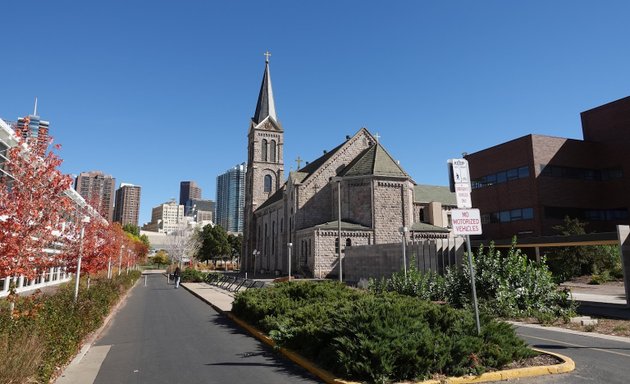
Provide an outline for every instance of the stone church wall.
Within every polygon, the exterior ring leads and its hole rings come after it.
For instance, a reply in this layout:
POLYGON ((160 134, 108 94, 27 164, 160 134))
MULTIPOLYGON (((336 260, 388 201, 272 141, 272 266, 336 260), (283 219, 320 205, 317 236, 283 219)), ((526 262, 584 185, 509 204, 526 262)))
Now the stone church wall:
MULTIPOLYGON (((343 268, 344 272, 344 280, 350 282, 357 282, 362 279, 389 277, 395 272, 403 270, 402 249, 401 243, 349 247, 346 249, 343 268)), ((414 260, 419 271, 432 271, 442 274, 448 266, 460 264, 465 252, 463 238, 447 238, 443 239, 429 239, 406 245, 406 256, 408 265, 414 260)))
MULTIPOLYGON (((315 256, 312 261, 312 273, 314 278, 338 277, 338 255, 336 251, 335 243, 338 233, 336 230, 316 230, 314 234, 314 248, 315 256)), ((342 231, 342 251, 345 255, 345 250, 358 246, 367 245, 371 243, 372 231, 342 231), (347 238, 351 239, 352 247, 345 247, 347 238)))
MULTIPOLYGON (((404 211, 408 211, 403 207, 403 188, 405 188, 405 183, 398 181, 392 181, 374 180, 374 217, 375 239, 375 244, 384 244, 397 242, 401 241, 402 235, 399 228, 405 225, 410 226, 411 224, 409 215, 403 220, 404 211)), ((412 212, 411 205, 408 210, 412 212)))
POLYGON ((342 219, 351 218, 352 223, 360 224, 367 227, 372 227, 372 195, 371 180, 366 178, 367 179, 349 180, 341 183, 342 207, 342 219))

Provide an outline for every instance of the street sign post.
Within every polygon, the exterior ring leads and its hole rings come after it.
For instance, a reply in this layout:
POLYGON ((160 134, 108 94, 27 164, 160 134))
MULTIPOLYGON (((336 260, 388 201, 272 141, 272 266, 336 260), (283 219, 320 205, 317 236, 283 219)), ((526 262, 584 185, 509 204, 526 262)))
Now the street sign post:
POLYGON ((448 160, 449 168, 450 188, 456 195, 456 200, 458 209, 451 210, 451 214, 453 234, 466 237, 466 242, 472 289, 476 323, 478 334, 481 334, 478 306, 475 283, 475 275, 472 263, 472 254, 470 242, 470 235, 477 235, 482 234, 480 211, 472 208, 470 175, 469 172, 468 161, 464 159, 452 159, 448 160))

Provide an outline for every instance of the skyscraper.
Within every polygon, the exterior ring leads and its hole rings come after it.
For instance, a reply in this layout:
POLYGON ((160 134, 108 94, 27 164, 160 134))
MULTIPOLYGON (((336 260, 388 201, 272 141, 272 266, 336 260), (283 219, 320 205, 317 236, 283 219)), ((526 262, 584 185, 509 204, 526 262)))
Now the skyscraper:
POLYGON ((114 197, 116 180, 110 175, 106 175, 99 171, 92 171, 88 172, 83 172, 75 179, 75 190, 90 204, 106 218, 109 222, 113 222, 114 204, 114 197))
POLYGON ((18 118, 15 128, 16 135, 21 137, 27 141, 31 147, 37 147, 37 152, 41 157, 45 154, 49 141, 49 122, 41 119, 37 112, 37 99, 35 99, 34 113, 25 117, 18 118))
POLYGON ((234 167, 223 174, 217 177, 217 195, 215 220, 217 224, 221 225, 226 231, 238 233, 242 233, 243 229, 243 214, 245 202, 245 186, 246 164, 242 163, 234 167))
POLYGON ((202 193, 201 188, 197 186, 197 184, 193 181, 182 181, 180 184, 180 190, 179 205, 185 205, 191 199, 201 199, 201 195, 202 193))
POLYGON ((141 187, 126 183, 121 183, 120 187, 115 194, 115 204, 113 221, 121 223, 122 225, 129 224, 138 225, 139 215, 140 201, 141 187))

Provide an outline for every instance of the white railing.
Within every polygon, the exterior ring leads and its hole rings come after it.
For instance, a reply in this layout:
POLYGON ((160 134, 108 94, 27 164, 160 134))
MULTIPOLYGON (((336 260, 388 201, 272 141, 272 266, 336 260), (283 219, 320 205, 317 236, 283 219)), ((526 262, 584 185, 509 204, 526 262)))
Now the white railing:
POLYGON ((27 279, 23 276, 13 276, 0 278, 0 297, 4 297, 8 296, 11 282, 15 284, 17 293, 27 292, 49 286, 53 286, 70 281, 72 278, 72 274, 66 272, 66 267, 52 267, 37 276, 33 279, 27 279))

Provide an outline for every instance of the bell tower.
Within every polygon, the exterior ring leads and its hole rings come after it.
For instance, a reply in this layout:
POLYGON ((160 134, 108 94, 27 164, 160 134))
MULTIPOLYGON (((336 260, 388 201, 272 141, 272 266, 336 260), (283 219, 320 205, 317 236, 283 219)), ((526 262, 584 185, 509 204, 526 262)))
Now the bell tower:
MULTIPOLYGON (((248 146, 246 184, 244 220, 244 246, 242 258, 250 261, 253 255, 256 233, 256 227, 254 215, 254 211, 279 189, 284 179, 283 147, 284 143, 284 132, 276 114, 269 67, 270 52, 265 52, 265 69, 254 115, 251 119, 248 134, 248 146)), ((246 261, 245 270, 253 270, 253 262, 246 261)))

